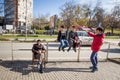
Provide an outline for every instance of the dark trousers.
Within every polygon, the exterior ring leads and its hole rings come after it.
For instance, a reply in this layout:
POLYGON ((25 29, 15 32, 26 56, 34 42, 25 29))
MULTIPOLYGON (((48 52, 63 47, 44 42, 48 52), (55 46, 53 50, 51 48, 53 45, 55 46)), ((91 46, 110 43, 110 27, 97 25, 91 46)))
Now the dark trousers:
POLYGON ((35 59, 39 59, 38 60, 41 65, 43 62, 44 57, 44 53, 39 54, 35 52, 34 51, 34 55, 35 59))
POLYGON ((72 46, 74 50, 75 48, 76 50, 76 44, 78 43, 76 43, 72 40, 69 41, 69 45, 68 52, 71 48, 72 46))
POLYGON ((90 58, 91 62, 93 66, 93 68, 97 68, 98 61, 97 56, 97 52, 93 51, 90 58))

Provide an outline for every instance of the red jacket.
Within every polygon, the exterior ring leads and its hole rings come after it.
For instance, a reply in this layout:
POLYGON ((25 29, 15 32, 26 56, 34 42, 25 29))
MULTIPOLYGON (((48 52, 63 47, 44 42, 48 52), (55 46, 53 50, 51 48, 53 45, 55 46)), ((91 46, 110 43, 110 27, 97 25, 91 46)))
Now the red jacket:
POLYGON ((97 35, 90 32, 87 33, 92 37, 93 37, 93 40, 91 48, 93 52, 94 51, 98 52, 100 49, 103 43, 103 40, 105 36, 106 35, 102 34, 97 35))

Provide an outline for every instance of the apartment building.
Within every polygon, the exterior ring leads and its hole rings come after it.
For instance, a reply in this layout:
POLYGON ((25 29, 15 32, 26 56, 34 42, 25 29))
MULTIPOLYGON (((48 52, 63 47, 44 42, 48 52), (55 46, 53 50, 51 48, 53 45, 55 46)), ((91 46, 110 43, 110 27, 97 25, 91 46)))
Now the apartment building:
POLYGON ((5 24, 8 25, 13 25, 17 28, 22 27, 20 26, 24 26, 24 28, 27 24, 27 27, 30 27, 32 23, 33 13, 33 0, 5 0, 4 5, 4 7, 5 11, 4 9, 5 19, 5 24))
POLYGON ((56 15, 54 15, 50 17, 50 28, 55 28, 57 26, 57 22, 58 16, 56 15))

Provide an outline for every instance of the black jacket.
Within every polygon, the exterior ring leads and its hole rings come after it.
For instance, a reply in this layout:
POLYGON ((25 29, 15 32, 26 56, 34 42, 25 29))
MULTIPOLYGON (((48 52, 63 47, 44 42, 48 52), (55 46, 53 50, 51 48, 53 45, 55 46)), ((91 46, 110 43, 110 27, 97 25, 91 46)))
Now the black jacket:
POLYGON ((66 30, 63 34, 60 30, 58 34, 57 40, 60 42, 61 39, 67 39, 67 34, 66 30))
POLYGON ((45 48, 42 44, 38 45, 39 44, 34 44, 32 48, 32 52, 34 52, 40 50, 45 50, 45 48))
POLYGON ((69 33, 68 40, 76 39, 74 38, 79 36, 78 35, 77 32, 70 31, 69 33))

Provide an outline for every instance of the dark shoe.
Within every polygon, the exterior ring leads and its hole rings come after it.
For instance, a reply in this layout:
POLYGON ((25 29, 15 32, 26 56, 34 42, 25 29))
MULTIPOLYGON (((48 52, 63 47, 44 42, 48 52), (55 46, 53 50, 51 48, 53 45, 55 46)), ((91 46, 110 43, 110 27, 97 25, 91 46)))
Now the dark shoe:
POLYGON ((41 64, 40 63, 40 67, 39 71, 40 73, 44 73, 43 69, 43 65, 41 64))
POLYGON ((43 70, 39 70, 40 73, 44 73, 44 71, 43 70))
POLYGON ((76 48, 72 49, 75 51, 73 52, 76 52, 76 48))
POLYGON ((69 52, 69 50, 66 51, 69 52))
POLYGON ((71 50, 68 48, 67 51, 68 52, 71 50))
POLYGON ((98 68, 96 68, 96 71, 98 71, 98 68))
POLYGON ((91 72, 95 73, 93 72, 98 71, 98 68, 92 68, 92 71, 91 72))
POLYGON ((61 50, 60 46, 58 50, 61 51, 61 50))
POLYGON ((62 47, 63 52, 66 50, 64 48, 66 47, 62 47))
MULTIPOLYGON (((92 66, 88 68, 92 69, 95 67, 92 66)), ((95 68, 98 72, 98 68, 96 67, 95 68)))

